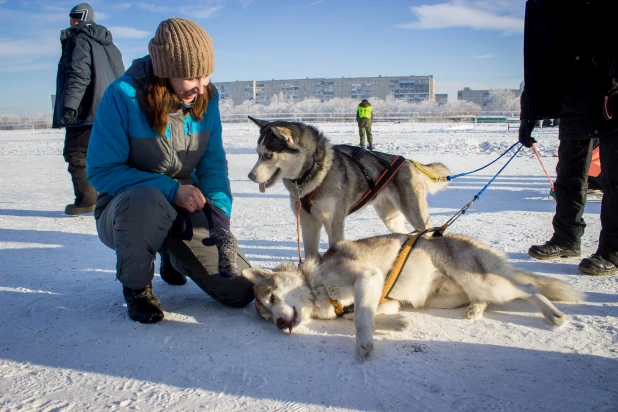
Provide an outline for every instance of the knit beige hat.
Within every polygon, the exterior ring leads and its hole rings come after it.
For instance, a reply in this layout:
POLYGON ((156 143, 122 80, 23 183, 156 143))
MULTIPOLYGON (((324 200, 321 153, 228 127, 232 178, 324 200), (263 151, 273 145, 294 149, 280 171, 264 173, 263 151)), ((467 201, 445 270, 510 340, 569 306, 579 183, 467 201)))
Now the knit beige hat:
POLYGON ((180 18, 171 18, 159 23, 155 36, 151 40, 148 47, 152 62, 154 74, 162 78, 192 78, 205 76, 214 72, 214 64, 215 60, 212 39, 202 27, 191 21, 180 18))

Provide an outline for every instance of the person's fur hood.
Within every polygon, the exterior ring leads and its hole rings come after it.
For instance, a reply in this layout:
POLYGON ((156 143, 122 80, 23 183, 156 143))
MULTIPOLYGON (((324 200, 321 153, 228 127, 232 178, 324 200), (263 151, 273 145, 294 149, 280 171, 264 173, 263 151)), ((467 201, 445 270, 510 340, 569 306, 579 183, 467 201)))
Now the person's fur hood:
POLYGON ((371 107, 371 104, 367 101, 363 101, 357 106, 362 107, 371 107))

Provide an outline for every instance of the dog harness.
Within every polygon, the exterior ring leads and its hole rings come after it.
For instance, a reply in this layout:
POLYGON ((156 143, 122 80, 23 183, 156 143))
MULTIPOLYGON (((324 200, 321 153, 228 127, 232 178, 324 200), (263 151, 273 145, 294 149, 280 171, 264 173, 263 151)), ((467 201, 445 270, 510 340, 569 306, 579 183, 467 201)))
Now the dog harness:
MULTIPOLYGON (((408 238, 401 247, 393 265, 386 277, 379 304, 382 304, 390 300, 391 300, 388 296, 394 287, 405 265, 412 250, 420 236, 427 232, 427 230, 423 230, 409 235, 408 238)), ((334 308, 337 316, 341 316, 347 313, 353 312, 353 305, 351 305, 344 307, 336 300, 331 298, 330 301, 334 308)), ((435 232, 434 235, 435 237, 438 232, 435 232)))
MULTIPOLYGON (((406 161, 404 157, 396 155, 390 155, 385 153, 369 151, 359 147, 348 145, 337 145, 333 147, 335 151, 352 160, 360 169, 369 187, 368 191, 363 195, 359 201, 350 208, 348 215, 353 213, 360 209, 373 200, 377 195, 395 175, 406 161), (366 167, 373 158, 384 166, 383 170, 376 180, 374 181, 366 167)), ((319 186, 312 192, 300 199, 303 209, 310 214, 312 202, 311 201, 319 189, 319 186)))

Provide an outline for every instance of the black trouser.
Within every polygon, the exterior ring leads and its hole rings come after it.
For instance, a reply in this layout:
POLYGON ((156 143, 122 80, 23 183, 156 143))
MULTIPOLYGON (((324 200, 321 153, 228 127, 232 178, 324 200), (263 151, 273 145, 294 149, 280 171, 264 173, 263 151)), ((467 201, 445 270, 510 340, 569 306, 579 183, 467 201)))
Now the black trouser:
MULTIPOLYGON (((586 226, 583 216, 587 190, 587 179, 593 147, 593 140, 561 140, 558 152, 557 178, 555 183, 556 203, 556 211, 553 221, 554 234, 552 241, 562 246, 579 248, 582 235, 586 226)), ((614 134, 600 138, 600 156, 604 190, 601 208, 601 230, 599 241, 598 252, 604 255, 609 254, 618 260, 618 132, 614 134)))
POLYGON ((79 207, 95 205, 97 197, 97 192, 89 182, 86 176, 86 157, 92 126, 87 126, 67 127, 66 130, 63 154, 65 161, 69 164, 68 169, 72 179, 75 197, 75 205, 79 207))
MULTIPOLYGON (((107 246, 116 251, 116 262, 117 278, 123 285, 133 289, 141 289, 150 284, 154 276, 154 263, 157 251, 162 251, 168 254, 175 269, 189 277, 202 289, 214 299, 224 304, 236 307, 245 306, 254 299, 253 284, 241 275, 231 279, 223 278, 218 273, 218 251, 216 246, 205 246, 201 241, 210 236, 208 220, 203 212, 190 215, 194 234, 190 240, 181 240, 168 235, 176 216, 177 212, 160 190, 150 186, 137 186, 126 190, 114 197, 97 219, 96 224, 100 240, 107 246)), ((237 258, 239 270, 251 267, 239 248, 237 258)))

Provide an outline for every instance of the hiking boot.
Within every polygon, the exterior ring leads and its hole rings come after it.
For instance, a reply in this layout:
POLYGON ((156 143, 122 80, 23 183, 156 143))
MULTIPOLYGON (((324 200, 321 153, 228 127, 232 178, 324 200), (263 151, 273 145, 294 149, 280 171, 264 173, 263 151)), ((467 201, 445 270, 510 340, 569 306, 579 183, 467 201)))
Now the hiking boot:
POLYGON ((168 254, 164 252, 160 254, 161 258, 160 275, 163 280, 167 283, 171 285, 184 285, 187 281, 187 277, 182 273, 176 270, 173 266, 170 259, 168 254))
POLYGON ((370 143, 367 148, 369 150, 373 150, 373 145, 374 144, 370 143))
POLYGON ((578 267, 580 271, 586 274, 593 275, 612 275, 618 273, 618 266, 611 261, 603 257, 599 254, 596 253, 591 256, 587 258, 582 259, 578 267))
POLYGON ((78 215, 87 213, 92 212, 95 210, 96 205, 86 206, 78 206, 75 204, 70 204, 66 206, 65 210, 65 214, 68 215, 78 215))
POLYGON ((127 287, 123 287, 123 293, 127 306, 129 315, 132 320, 144 323, 155 323, 160 321, 164 318, 164 314, 161 308, 160 302, 153 293, 151 286, 137 290, 131 289, 127 287))
POLYGON ((580 249, 571 248, 560 246, 549 241, 542 245, 534 245, 529 248, 528 253, 531 257, 541 260, 548 260, 560 258, 581 256, 581 252, 580 249))

